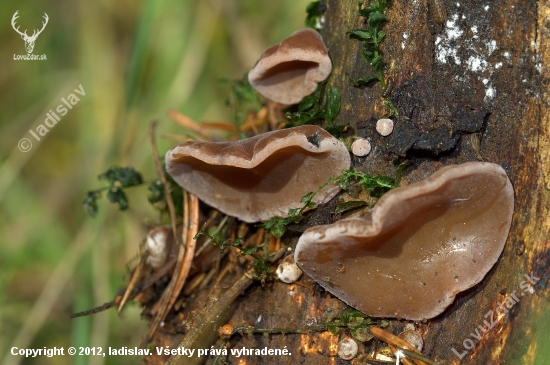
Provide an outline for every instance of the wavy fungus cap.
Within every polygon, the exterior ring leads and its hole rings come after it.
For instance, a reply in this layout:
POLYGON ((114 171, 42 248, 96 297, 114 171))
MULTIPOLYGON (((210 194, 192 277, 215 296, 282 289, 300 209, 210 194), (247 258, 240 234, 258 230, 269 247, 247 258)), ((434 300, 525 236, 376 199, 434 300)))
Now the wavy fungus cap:
MULTIPOLYGON (((308 125, 269 132, 244 140, 233 142, 209 142, 191 141, 177 146, 166 153, 166 169, 178 184, 208 204, 227 214, 249 223, 271 219, 275 216, 286 217, 290 208, 296 208, 301 206, 300 200, 305 194, 314 191, 331 177, 339 174, 350 167, 350 156, 346 148, 341 142, 319 127, 308 125)), ((340 188, 335 184, 329 184, 315 196, 313 202, 319 204, 327 202, 339 192, 340 188)))
POLYGON ((297 244, 294 258, 302 270, 327 290, 346 303, 370 316, 403 318, 413 320, 433 318, 443 312, 453 301, 457 294, 479 283, 499 258, 507 238, 511 223, 514 205, 513 187, 505 172, 500 166, 491 163, 471 162, 463 164, 444 167, 422 182, 393 190, 385 194, 366 217, 340 220, 330 225, 312 227, 304 232, 297 244))
POLYGON ((289 105, 298 103, 306 96, 314 92, 318 83, 324 81, 330 74, 332 70, 332 64, 326 47, 320 34, 313 29, 307 28, 296 32, 276 45, 266 49, 248 75, 249 82, 259 93, 269 99, 282 104, 289 105))

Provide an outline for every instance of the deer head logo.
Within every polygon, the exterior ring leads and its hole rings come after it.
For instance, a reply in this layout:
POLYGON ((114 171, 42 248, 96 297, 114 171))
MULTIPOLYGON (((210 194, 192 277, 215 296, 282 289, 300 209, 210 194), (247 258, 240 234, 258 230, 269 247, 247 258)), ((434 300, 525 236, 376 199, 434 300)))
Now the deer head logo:
POLYGON ((34 31, 31 37, 26 34, 27 29, 23 32, 19 31, 19 27, 16 28, 16 20, 19 16, 18 15, 18 10, 13 16, 11 23, 14 30, 21 35, 25 43, 25 47, 28 53, 32 53, 36 40, 39 34, 43 31, 47 24, 49 19, 46 12, 44 16, 45 21, 42 27, 39 31, 35 30, 34 31))

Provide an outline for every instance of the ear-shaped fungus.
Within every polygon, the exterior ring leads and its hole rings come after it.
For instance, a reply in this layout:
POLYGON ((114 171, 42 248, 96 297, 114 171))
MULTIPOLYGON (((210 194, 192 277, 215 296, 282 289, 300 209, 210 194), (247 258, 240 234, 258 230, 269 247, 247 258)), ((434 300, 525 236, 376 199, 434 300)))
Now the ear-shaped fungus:
MULTIPOLYGON (((297 127, 269 132, 244 140, 233 142, 209 142, 191 141, 175 147, 166 153, 166 168, 175 181, 185 189, 198 196, 201 200, 225 213, 250 223, 270 219, 275 216, 286 217, 289 209, 301 207, 300 199, 307 193, 314 191, 331 177, 339 174, 350 166, 350 157, 345 145, 322 129, 311 125, 297 127)), ((337 184, 331 183, 319 192, 312 201, 317 204, 327 202, 341 190, 337 184)))
POLYGON ((510 228, 514 204, 513 188, 505 172, 500 166, 491 163, 471 162, 463 164, 444 167, 422 182, 390 191, 384 195, 366 217, 340 220, 330 225, 313 227, 305 231, 297 244, 295 258, 302 270, 327 290, 346 303, 370 316, 403 318, 413 320, 422 320, 437 316, 451 304, 457 294, 479 283, 496 262, 503 249, 510 228))
POLYGON ((282 104, 289 105, 298 103, 306 96, 314 92, 318 83, 323 81, 331 74, 332 64, 327 49, 320 34, 313 29, 307 28, 296 32, 278 44, 266 49, 249 73, 248 78, 250 83, 256 90, 267 98, 282 104))

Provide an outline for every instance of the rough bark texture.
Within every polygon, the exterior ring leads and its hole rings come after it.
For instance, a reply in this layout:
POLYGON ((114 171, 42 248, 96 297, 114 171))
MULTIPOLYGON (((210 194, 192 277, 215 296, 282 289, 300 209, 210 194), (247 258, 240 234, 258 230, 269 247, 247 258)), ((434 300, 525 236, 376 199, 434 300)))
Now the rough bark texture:
MULTIPOLYGON (((530 326, 547 310, 548 298, 550 215, 550 109, 548 97, 550 82, 550 4, 543 0, 513 1, 443 1, 449 15, 445 24, 437 24, 426 0, 392 0, 386 12, 389 21, 382 26, 387 35, 382 45, 386 65, 384 73, 396 83, 390 98, 399 110, 394 133, 385 139, 374 132, 374 122, 388 112, 381 99, 379 86, 363 89, 353 88, 348 80, 372 75, 372 68, 361 58, 360 43, 345 36, 348 30, 366 27, 358 16, 356 1, 327 0, 325 27, 321 32, 330 51, 334 68, 328 84, 339 89, 342 96, 342 109, 336 123, 351 123, 351 133, 371 138, 374 148, 368 157, 354 160, 355 168, 370 173, 395 174, 394 161, 399 157, 412 161, 403 173, 402 186, 426 178, 441 166, 477 160, 469 135, 476 132, 482 133, 480 152, 484 160, 503 165, 515 187, 516 201, 513 223, 505 249, 499 261, 480 285, 458 296, 455 302, 439 317, 417 325, 423 333, 425 344, 424 353, 432 358, 447 359, 454 364, 489 364, 512 363, 531 364, 542 339, 534 338, 530 326), (534 288, 534 295, 524 295, 504 316, 495 316, 496 325, 477 340, 469 335, 487 320, 486 314, 509 299, 530 272, 540 279, 534 288), (472 339, 473 349, 465 349, 463 343, 466 338, 472 339), (464 356, 459 360, 452 348, 464 356)), ((320 289, 314 296, 306 288, 277 283, 265 288, 253 286, 243 294, 228 322, 234 325, 248 324, 260 327, 304 327, 307 323, 333 317, 345 307, 342 302, 320 289)), ((326 332, 318 334, 233 337, 228 348, 287 348, 293 355, 288 357, 249 356, 236 359, 230 356, 227 363, 252 364, 327 364, 348 363, 335 356, 339 338, 326 332)), ((330 221, 334 218, 320 210, 307 224, 330 221)), ((393 321, 389 329, 395 331, 405 325, 406 321, 393 321)), ((316 287, 310 278, 304 277, 301 282, 316 287)))

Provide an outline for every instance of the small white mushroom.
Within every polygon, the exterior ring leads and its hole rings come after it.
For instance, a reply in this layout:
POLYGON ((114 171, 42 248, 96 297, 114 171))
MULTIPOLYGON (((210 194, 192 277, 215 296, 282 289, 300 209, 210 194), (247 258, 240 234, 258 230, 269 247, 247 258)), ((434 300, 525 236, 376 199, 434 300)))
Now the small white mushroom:
POLYGON ((356 342, 351 338, 347 338, 339 342, 338 347, 338 356, 343 359, 346 360, 350 360, 354 358, 357 354, 358 350, 358 346, 356 342))
POLYGON ((290 255, 285 258, 277 268, 276 273, 278 277, 282 282, 287 283, 292 283, 298 280, 302 276, 303 272, 298 266, 295 262, 294 255, 290 255))
POLYGON ((398 335, 398 337, 404 340, 414 347, 419 351, 422 351, 423 345, 423 341, 422 337, 418 332, 411 330, 406 330, 404 331, 398 335))
POLYGON ((376 125, 376 129, 379 134, 383 136, 387 136, 392 133, 394 124, 392 120, 390 119, 381 119, 377 121, 376 125))
POLYGON ((351 148, 352 152, 355 156, 362 157, 366 156, 370 153, 371 149, 371 145, 369 141, 363 138, 358 138, 352 143, 351 148))
POLYGON ((154 268, 158 268, 162 266, 166 260, 169 251, 168 240, 169 234, 171 230, 170 228, 165 226, 160 226, 162 227, 157 227, 149 231, 147 235, 146 242, 147 247, 149 254, 147 259, 147 263, 154 268))

